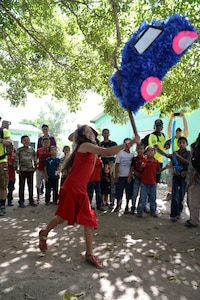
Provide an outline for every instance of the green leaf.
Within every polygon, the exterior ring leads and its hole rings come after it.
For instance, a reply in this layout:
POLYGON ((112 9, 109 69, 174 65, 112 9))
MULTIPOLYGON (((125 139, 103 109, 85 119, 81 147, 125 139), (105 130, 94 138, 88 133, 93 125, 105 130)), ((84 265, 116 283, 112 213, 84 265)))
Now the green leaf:
MULTIPOLYGON (((199 1, 195 0, 188 1, 172 0, 159 1, 153 0, 118 1, 102 0, 90 0, 77 2, 71 1, 37 0, 23 1, 25 0, 11 1, 0 1, 0 41, 1 45, 0 58, 0 84, 6 86, 1 96, 8 100, 14 106, 25 105, 28 92, 40 97, 51 94, 55 101, 65 102, 70 112, 75 112, 79 110, 88 90, 96 93, 102 96, 102 101, 105 113, 110 114, 114 123, 124 123, 128 121, 128 115, 120 106, 109 85, 109 79, 116 70, 114 60, 119 67, 121 56, 121 51, 125 42, 144 20, 151 21, 154 17, 162 20, 173 13, 186 14, 191 23, 200 31, 199 1)), ((200 72, 200 45, 196 42, 182 59, 179 64, 172 68, 163 81, 163 87, 162 94, 154 101, 145 105, 144 109, 149 113, 156 109, 160 111, 161 116, 169 115, 173 111, 193 111, 199 107, 200 84, 199 76, 200 72)))

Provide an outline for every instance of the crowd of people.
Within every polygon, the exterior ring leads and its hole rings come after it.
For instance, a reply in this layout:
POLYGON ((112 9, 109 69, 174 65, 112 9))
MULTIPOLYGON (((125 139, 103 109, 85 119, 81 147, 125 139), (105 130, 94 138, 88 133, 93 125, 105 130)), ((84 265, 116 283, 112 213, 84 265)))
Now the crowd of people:
POLYGON ((191 151, 187 150, 188 142, 188 128, 186 119, 183 113, 177 114, 183 119, 184 130, 177 127, 174 138, 171 129, 173 119, 178 115, 172 113, 168 126, 168 140, 163 133, 163 121, 157 118, 154 123, 154 130, 147 138, 145 142, 138 136, 132 139, 127 137, 123 141, 122 146, 109 139, 110 131, 106 128, 102 130, 103 141, 99 141, 97 132, 91 127, 86 125, 78 127, 76 131, 70 135, 70 139, 73 143, 72 150, 67 145, 63 147, 63 158, 58 158, 57 153, 57 146, 55 137, 49 135, 49 126, 43 123, 42 128, 43 135, 38 139, 37 150, 30 146, 30 138, 27 134, 21 137, 22 146, 15 150, 9 132, 8 125, 3 120, 0 135, 0 216, 4 216, 6 212, 6 199, 8 206, 14 206, 13 193, 15 186, 16 173, 19 177, 18 208, 25 208, 25 182, 27 182, 28 190, 28 200, 30 206, 39 206, 41 196, 44 192, 46 206, 51 203, 57 206, 55 216, 46 227, 39 232, 39 247, 42 252, 46 252, 47 246, 46 240, 49 232, 58 225, 66 221, 71 225, 75 223, 83 225, 86 244, 86 260, 97 267, 101 267, 102 263, 92 252, 92 229, 98 227, 95 210, 117 212, 121 210, 122 199, 124 194, 126 199, 124 214, 135 214, 139 219, 148 213, 151 217, 158 217, 156 198, 157 185, 160 181, 162 171, 167 169, 167 200, 171 200, 170 221, 177 222, 181 217, 185 195, 187 191, 187 202, 190 213, 190 219, 185 222, 186 227, 198 227, 200 223, 200 203, 197 198, 200 191, 200 174, 196 172, 191 163, 191 159, 197 141, 191 144, 191 151), (36 176, 36 182, 37 200, 34 200, 34 172, 36 176), (136 143, 136 156, 129 150, 136 143), (96 208, 93 204, 94 192, 96 201, 96 208), (164 156, 167 162, 163 168, 163 160, 164 156))

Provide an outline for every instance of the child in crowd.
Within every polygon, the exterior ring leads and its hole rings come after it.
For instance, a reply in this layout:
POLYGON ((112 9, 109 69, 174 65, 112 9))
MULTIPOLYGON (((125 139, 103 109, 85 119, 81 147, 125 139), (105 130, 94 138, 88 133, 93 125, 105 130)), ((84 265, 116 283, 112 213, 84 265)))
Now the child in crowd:
POLYGON ((145 149, 145 147, 143 143, 141 143, 136 146, 137 156, 132 158, 131 166, 130 169, 129 174, 128 181, 131 182, 133 177, 133 190, 132 201, 131 214, 133 214, 135 213, 136 205, 136 201, 139 194, 139 192, 141 184, 142 163, 145 163, 146 161, 146 156, 144 155, 145 149))
MULTIPOLYGON (((116 194, 115 196, 117 200, 117 205, 114 211, 117 212, 121 209, 121 206, 124 189, 125 189, 126 199, 126 205, 124 213, 126 214, 129 213, 129 201, 132 197, 132 177, 130 182, 128 179, 131 162, 133 157, 133 153, 130 152, 130 148, 126 146, 126 148, 119 152, 116 157, 115 168, 115 172, 116 190, 116 194)), ((131 139, 127 138, 125 140, 124 138, 124 143, 129 143, 131 139)))
POLYGON ((45 199, 46 205, 49 205, 51 196, 51 190, 53 190, 53 204, 57 204, 58 196, 58 190, 59 174, 59 170, 60 160, 57 156, 57 150, 56 146, 51 146, 50 149, 50 157, 48 157, 45 161, 44 171, 46 182, 46 195, 45 199))
MULTIPOLYGON (((194 168, 191 162, 190 161, 188 168, 186 177, 187 187, 186 185, 187 199, 187 204, 189 209, 190 215, 190 219, 185 222, 185 226, 190 228, 194 227, 198 227, 200 224, 200 203, 199 199, 200 191, 200 175, 194 168)), ((193 154, 196 143, 192 143, 194 144, 191 144, 191 156, 193 156, 193 154)))
POLYGON ((49 232, 58 225, 67 220, 69 225, 73 225, 75 223, 83 225, 86 244, 86 255, 85 253, 86 260, 95 266, 101 268, 103 263, 92 253, 92 229, 98 227, 96 219, 96 212, 91 209, 90 203, 87 191, 87 185, 93 169, 96 157, 96 155, 110 156, 115 154, 125 148, 130 148, 135 143, 140 141, 138 136, 131 140, 126 144, 106 148, 100 147, 96 145, 95 136, 92 129, 88 125, 83 125, 76 130, 74 136, 74 150, 72 154, 63 169, 70 169, 70 172, 60 190, 59 199, 59 205, 54 217, 47 226, 46 229, 40 231, 39 236, 39 249, 44 252, 47 248, 46 240, 49 232))
POLYGON ((105 211, 106 210, 102 207, 102 203, 101 186, 101 174, 102 162, 100 158, 97 155, 94 167, 94 169, 88 183, 87 187, 88 197, 89 195, 90 204, 92 204, 92 201, 94 192, 95 190, 96 200, 96 206, 97 210, 101 211, 105 211))
POLYGON ((183 208, 183 203, 185 194, 186 184, 186 180, 185 180, 187 172, 187 168, 189 164, 191 157, 190 152, 186 148, 188 144, 188 142, 186 138, 182 136, 183 137, 179 137, 178 142, 179 150, 173 153, 177 157, 177 161, 179 166, 179 170, 176 169, 174 165, 172 184, 172 195, 171 206, 170 219, 172 222, 176 222, 179 218, 180 219, 183 208), (180 171, 180 167, 182 168, 180 171))
POLYGON ((108 206, 108 198, 111 192, 111 173, 110 168, 109 161, 105 161, 105 162, 101 170, 101 189, 102 199, 103 205, 108 206))
MULTIPOLYGON (((43 180, 44 182, 45 180, 45 175, 44 171, 45 163, 46 160, 50 155, 49 149, 50 145, 50 140, 48 137, 44 137, 42 141, 42 148, 38 148, 36 153, 38 161, 38 164, 36 172, 36 179, 37 197, 37 202, 39 205, 40 197, 40 193, 43 180)), ((45 183, 45 198, 46 196, 46 181, 45 183)))
POLYGON ((63 150, 64 155, 60 160, 60 165, 61 175, 61 179, 60 186, 62 186, 66 177, 66 173, 65 175, 62 171, 62 168, 64 163, 70 156, 70 152, 71 150, 69 146, 67 144, 65 147, 64 145, 62 152, 63 150))
POLYGON ((7 146, 8 160, 8 175, 9 179, 8 186, 8 192, 7 196, 8 202, 8 206, 13 206, 13 194, 15 183, 15 179, 16 179, 14 166, 15 152, 16 152, 14 146, 12 144, 9 146, 7 146))
MULTIPOLYGON (((96 158, 92 174, 91 175, 87 186, 87 190, 89 198, 90 203, 92 206, 92 201, 94 192, 95 190, 96 200, 96 208, 100 211, 105 211, 105 210, 102 206, 101 185, 100 187, 101 179, 101 175, 102 161, 100 158, 100 156, 96 156, 96 158)), ((100 146, 99 145, 98 132, 92 128, 91 128, 95 136, 95 139, 96 145, 100 146)))
POLYGON ((155 149, 151 146, 147 146, 145 150, 146 155, 147 157, 145 161, 141 163, 142 170, 141 177, 141 185, 140 196, 138 205, 137 210, 137 216, 142 218, 144 210, 146 206, 146 202, 147 198, 148 198, 150 205, 150 215, 154 217, 158 217, 157 213, 156 212, 157 207, 156 200, 156 184, 157 186, 156 178, 156 174, 158 174, 167 168, 167 166, 161 169, 160 166, 159 162, 154 157, 155 153, 155 149))
MULTIPOLYGON (((169 166, 168 170, 167 168, 166 176, 167 192, 166 201, 171 201, 172 185, 173 169, 171 159, 170 159, 166 157, 163 158, 163 163, 166 164, 170 164, 171 166, 171 167, 169 166)), ((165 143, 164 147, 165 151, 165 153, 169 154, 170 152, 171 154, 171 140, 167 140, 165 143)))
POLYGON ((28 135, 23 135, 21 138, 21 142, 23 146, 17 149, 16 156, 14 162, 14 168, 19 175, 19 207, 21 208, 25 208, 24 199, 25 181, 27 180, 28 189, 29 197, 29 204, 32 206, 37 206, 33 199, 33 176, 35 169, 36 171, 37 163, 37 159, 35 151, 30 145, 30 139, 28 135))

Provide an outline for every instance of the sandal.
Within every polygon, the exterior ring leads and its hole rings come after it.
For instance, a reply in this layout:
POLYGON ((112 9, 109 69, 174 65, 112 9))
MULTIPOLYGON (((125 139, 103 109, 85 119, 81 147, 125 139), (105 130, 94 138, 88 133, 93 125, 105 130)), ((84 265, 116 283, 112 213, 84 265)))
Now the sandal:
POLYGON ((47 236, 43 235, 44 230, 41 230, 39 233, 39 248, 42 253, 45 253, 47 249, 47 245, 46 240, 47 240, 47 236))
POLYGON ((87 254, 87 253, 86 251, 85 258, 86 256, 86 261, 98 268, 102 268, 103 266, 102 260, 98 259, 98 257, 91 254, 87 254))

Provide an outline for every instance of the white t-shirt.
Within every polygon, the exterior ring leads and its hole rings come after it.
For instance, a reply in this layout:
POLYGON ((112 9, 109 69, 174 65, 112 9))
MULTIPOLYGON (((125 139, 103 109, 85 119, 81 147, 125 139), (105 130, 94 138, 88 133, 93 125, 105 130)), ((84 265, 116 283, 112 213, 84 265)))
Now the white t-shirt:
POLYGON ((123 150, 122 150, 117 154, 115 163, 118 163, 119 165, 119 170, 118 174, 115 174, 119 177, 128 177, 131 164, 133 156, 133 153, 128 153, 123 150))

